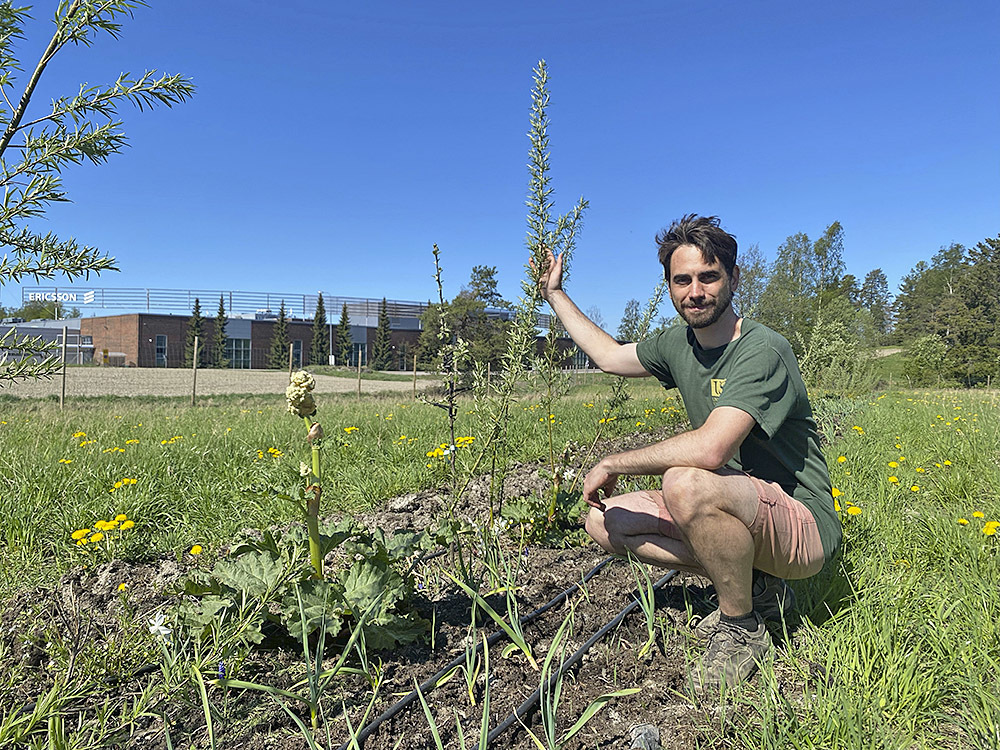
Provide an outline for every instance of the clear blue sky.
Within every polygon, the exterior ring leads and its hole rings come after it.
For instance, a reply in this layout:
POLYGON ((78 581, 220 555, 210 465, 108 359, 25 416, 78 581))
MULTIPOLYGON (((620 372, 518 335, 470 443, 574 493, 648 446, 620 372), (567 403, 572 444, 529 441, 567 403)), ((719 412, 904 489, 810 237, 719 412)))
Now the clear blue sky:
MULTIPOLYGON (((952 241, 970 245, 1000 232, 1000 7, 997 1, 874 0, 827 3, 664 0, 633 2, 407 1, 351 3, 296 0, 156 0, 138 10, 119 42, 107 37, 55 60, 36 95, 35 108, 83 83, 110 83, 120 71, 157 70, 188 75, 198 87, 194 99, 173 109, 122 112, 132 147, 106 165, 73 167, 64 174, 71 204, 56 207, 32 226, 97 246, 118 258, 122 271, 90 282, 93 286, 254 290, 419 300, 434 298, 432 243, 442 248, 446 296, 457 294, 475 264, 497 265, 501 293, 516 297, 524 261, 527 134, 533 66, 544 57, 551 73, 551 159, 556 208, 562 214, 582 195, 590 201, 568 289, 582 309, 596 307, 613 330, 628 298, 646 299, 660 275, 652 237, 672 219, 686 213, 718 214, 743 247, 756 242, 770 260, 785 236, 802 231, 815 238, 835 219, 844 225, 847 270, 860 278, 877 266, 886 271, 892 292, 910 267, 952 241)), ((38 6, 21 55, 30 69, 48 38, 53 2, 38 6)), ((20 287, 0 290, 0 305, 19 304, 20 287)))

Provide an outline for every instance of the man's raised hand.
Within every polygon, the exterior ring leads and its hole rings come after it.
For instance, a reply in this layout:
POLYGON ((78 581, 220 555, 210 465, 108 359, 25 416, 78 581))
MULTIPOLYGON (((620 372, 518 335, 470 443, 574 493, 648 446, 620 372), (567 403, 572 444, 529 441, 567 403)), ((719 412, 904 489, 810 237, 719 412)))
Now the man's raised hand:
MULTIPOLYGON (((556 257, 550 248, 544 248, 546 254, 545 263, 538 278, 538 284, 539 292, 542 298, 547 301, 551 292, 561 290, 563 268, 562 263, 563 253, 556 257)), ((535 269, 534 259, 530 259, 529 262, 532 269, 535 269)))

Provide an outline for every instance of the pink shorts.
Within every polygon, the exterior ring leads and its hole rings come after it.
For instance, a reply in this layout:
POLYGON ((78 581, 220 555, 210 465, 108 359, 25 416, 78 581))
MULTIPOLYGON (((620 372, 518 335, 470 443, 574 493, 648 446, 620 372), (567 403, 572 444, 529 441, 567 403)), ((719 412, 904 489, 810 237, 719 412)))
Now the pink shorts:
MULTIPOLYGON (((810 510, 799 501, 790 496, 776 483, 746 475, 754 484, 758 498, 758 506, 755 518, 749 528, 755 545, 754 568, 784 579, 798 579, 807 578, 819 572, 826 561, 816 522, 810 510)), ((658 502, 659 528, 660 534, 675 539, 683 539, 666 509, 658 502)))

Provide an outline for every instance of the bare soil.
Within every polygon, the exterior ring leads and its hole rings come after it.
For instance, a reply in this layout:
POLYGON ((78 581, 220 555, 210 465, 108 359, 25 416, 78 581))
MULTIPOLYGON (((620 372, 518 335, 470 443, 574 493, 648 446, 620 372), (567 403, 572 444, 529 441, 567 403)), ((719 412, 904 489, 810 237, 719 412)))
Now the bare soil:
MULTIPOLYGON (((708 580, 680 574, 656 594, 657 616, 662 622, 653 651, 642 659, 637 654, 647 635, 644 615, 638 609, 588 651, 580 664, 566 675, 558 716, 564 732, 600 694, 637 686, 641 692, 612 701, 567 744, 566 748, 629 748, 637 725, 653 725, 665 750, 731 747, 733 727, 752 718, 731 712, 720 722, 718 703, 695 700, 688 686, 689 664, 701 651, 688 625, 690 615, 710 612, 712 593, 708 580)), ((49 671, 54 645, 97 639, 115 649, 123 618, 145 621, 172 600, 164 591, 196 562, 171 558, 136 562, 114 561, 94 570, 74 569, 54 588, 23 593, 0 604, 0 651, 29 673, 14 695, 0 695, 0 714, 27 711, 54 684, 55 674, 49 671), (127 596, 120 595, 118 584, 126 583, 127 596)), ((321 744, 329 727, 333 749, 350 740, 342 713, 345 709, 357 731, 465 651, 470 615, 470 600, 455 587, 418 587, 415 608, 434 625, 434 640, 371 654, 372 663, 381 665, 383 686, 367 720, 363 716, 372 692, 361 677, 346 677, 328 690, 321 744)), ((635 583, 630 566, 618 559, 607 565, 565 604, 555 607, 524 626, 527 638, 541 659, 571 607, 576 611, 567 657, 635 599, 635 583)), ((255 750, 308 747, 291 718, 274 702, 260 693, 230 689, 224 700, 217 689, 210 691, 220 712, 215 722, 215 742, 219 750, 255 750)), ((522 616, 543 606, 606 557, 592 544, 567 550, 532 546, 520 557, 521 575, 517 598, 522 616)), ((472 703, 461 673, 425 695, 446 748, 460 748, 456 723, 461 725, 467 746, 475 746, 479 734, 486 677, 477 680, 472 703)), ((490 649, 490 727, 500 724, 539 686, 540 676, 519 653, 501 656, 505 640, 490 649)), ((425 527, 444 512, 450 499, 444 490, 409 494, 388 500, 382 508, 359 519, 387 530, 425 527)), ((378 728, 363 746, 369 750, 435 747, 421 704, 417 701, 378 728)), ((242 667, 241 678, 286 689, 303 676, 301 650, 257 650, 242 667)), ((189 692, 184 699, 163 703, 174 747, 209 748, 206 724, 197 693, 189 692)), ((103 697, 125 698, 160 676, 159 666, 153 664, 124 675, 109 667, 97 692, 79 703, 78 710, 88 714, 103 697)), ((163 719, 150 714, 123 731, 116 746, 146 750, 167 747, 163 719)), ((508 499, 543 491, 547 482, 537 464, 514 466, 503 483, 508 499)), ((475 480, 458 504, 458 515, 481 522, 488 514, 489 479, 475 480)), ((535 748, 525 729, 517 722, 490 747, 535 748)), ((440 565, 453 569, 448 555, 421 564, 416 570, 418 581, 433 580, 440 565)), ((790 676, 782 689, 792 701, 803 686, 790 676)), ((541 738, 539 712, 535 709, 526 721, 541 738)), ((497 627, 487 618, 480 623, 481 633, 493 633, 497 627)), ((308 724, 308 713, 297 706, 298 715, 308 724)), ((502 611, 502 598, 490 599, 502 611)))
MULTIPOLYGON (((66 374, 66 396, 111 396, 122 397, 145 396, 191 396, 193 384, 193 371, 185 368, 123 368, 94 366, 68 368, 66 374)), ((197 395, 250 394, 269 394, 282 393, 288 383, 288 374, 280 371, 199 369, 197 373, 196 390, 197 395)), ((47 380, 25 381, 5 386, 1 393, 26 398, 35 398, 60 395, 63 379, 58 376, 47 380)), ((352 378, 315 375, 317 393, 356 393, 358 380, 352 378)), ((361 386, 362 394, 412 392, 413 385, 411 381, 363 380, 361 386)), ((433 385, 432 381, 420 380, 416 386, 421 390, 433 385)))

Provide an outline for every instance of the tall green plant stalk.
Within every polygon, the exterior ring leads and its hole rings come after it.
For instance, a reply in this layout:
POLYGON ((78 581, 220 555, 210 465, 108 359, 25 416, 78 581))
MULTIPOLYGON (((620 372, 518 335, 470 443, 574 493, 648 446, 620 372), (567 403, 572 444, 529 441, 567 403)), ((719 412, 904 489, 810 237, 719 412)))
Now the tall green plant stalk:
MULTIPOLYGON (((526 203, 528 207, 526 244, 529 251, 529 260, 525 267, 527 276, 521 280, 522 293, 515 308, 514 319, 508 331, 508 346, 501 360, 501 373, 488 384, 484 368, 478 368, 476 374, 477 405, 487 429, 480 456, 489 455, 494 468, 490 508, 490 524, 502 509, 502 492, 503 479, 509 459, 508 443, 511 407, 515 400, 516 386, 526 375, 527 364, 534 356, 538 319, 542 302, 538 281, 549 249, 564 254, 566 270, 587 203, 582 197, 569 213, 557 218, 552 217, 553 204, 549 160, 549 145, 547 108, 549 104, 548 73, 545 61, 541 60, 534 70, 529 136, 529 187, 526 203), (499 501, 494 508, 497 493, 501 494, 499 501)), ((554 446, 550 451, 554 461, 554 446)))
POLYGON ((320 424, 311 420, 317 410, 312 393, 315 387, 315 379, 306 371, 302 370, 293 374, 286 392, 286 398, 289 412, 302 418, 305 423, 307 431, 306 439, 311 448, 311 467, 305 466, 302 472, 307 478, 305 516, 311 562, 314 570, 313 577, 319 579, 323 578, 323 560, 318 523, 321 494, 321 452, 324 433, 320 424))

